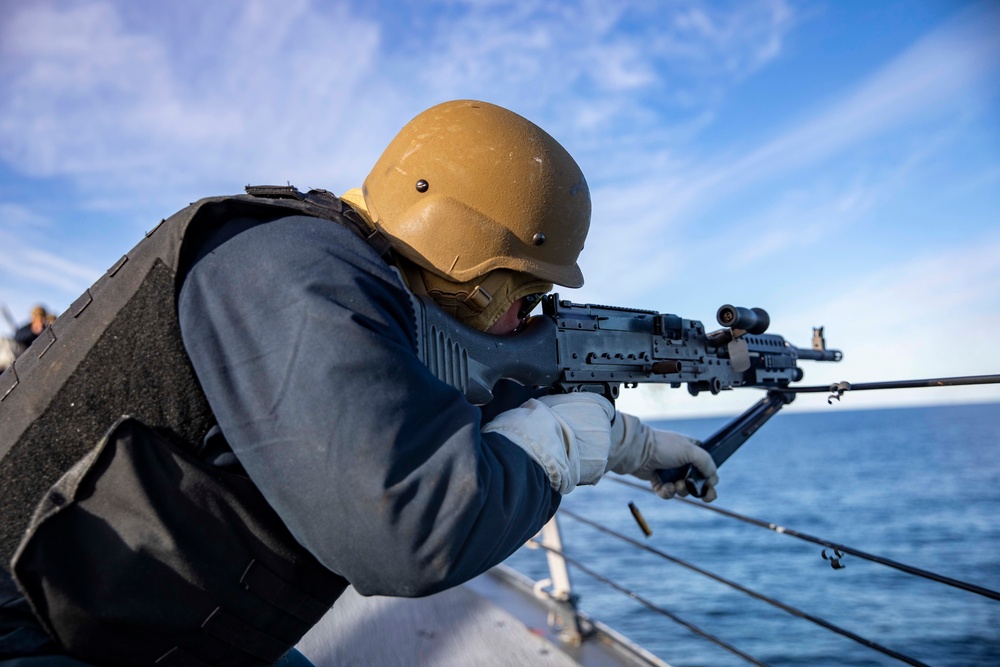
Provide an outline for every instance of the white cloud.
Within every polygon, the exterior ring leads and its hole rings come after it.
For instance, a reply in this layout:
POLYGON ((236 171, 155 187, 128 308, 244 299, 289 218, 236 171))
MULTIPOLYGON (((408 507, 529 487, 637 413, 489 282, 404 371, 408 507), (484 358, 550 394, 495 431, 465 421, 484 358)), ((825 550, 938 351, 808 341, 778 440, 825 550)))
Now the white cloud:
POLYGON ((1000 44, 991 28, 999 21, 998 10, 979 8, 934 31, 837 101, 817 114, 761 145, 739 154, 715 157, 695 165, 679 163, 680 173, 669 171, 663 176, 650 176, 635 188, 644 187, 656 192, 656 197, 671 202, 667 215, 690 214, 730 193, 748 188, 767 179, 820 163, 874 138, 891 133, 916 120, 952 116, 956 123, 963 122, 963 113, 971 107, 980 107, 998 88, 1000 64, 1000 44))
POLYGON ((781 53, 783 35, 794 25, 794 15, 787 3, 777 0, 772 2, 742 3, 726 6, 715 3, 689 3, 678 12, 673 20, 674 30, 659 33, 653 47, 666 54, 681 55, 692 62, 698 63, 701 73, 722 70, 738 76, 743 76, 763 66, 781 53))
MULTIPOLYGON (((728 89, 782 55, 784 40, 797 23, 796 12, 779 0, 722 3, 685 0, 676 3, 448 2, 401 6, 399 13, 376 15, 359 3, 287 2, 277 12, 266 2, 172 3, 153 7, 125 2, 41 2, 10 4, 0 31, 0 158, 18 174, 65 179, 83 193, 90 208, 114 209, 120 218, 141 218, 136 212, 188 200, 251 182, 285 182, 340 190, 356 185, 391 135, 418 110, 448 97, 478 96, 510 106, 539 122, 572 148, 594 185, 595 225, 584 257, 589 288, 617 303, 672 309, 663 294, 700 292, 702 281, 749 284, 742 269, 796 249, 815 251, 830 234, 883 200, 936 146, 898 147, 889 158, 902 166, 880 170, 861 164, 831 180, 809 176, 850 152, 929 119, 943 138, 997 88, 998 44, 985 26, 996 21, 996 12, 967 16, 935 32, 835 101, 765 142, 708 155, 693 150, 693 141, 716 121, 716 106, 728 89), (751 195, 761 187, 773 194, 770 204, 756 203, 709 230, 720 248, 740 244, 743 260, 707 263, 707 245, 695 228, 712 208, 751 195)), ((79 264, 61 264, 30 238, 19 238, 6 228, 1 243, 46 269, 33 277, 54 290, 81 290, 99 273, 79 264)), ((935 295, 935 283, 924 284, 913 267, 901 267, 909 282, 894 283, 892 271, 872 279, 896 285, 901 294, 881 293, 903 304, 906 284, 935 295)), ((954 266, 995 285, 996 273, 975 272, 949 252, 950 264, 937 267, 945 285, 964 285, 954 266)), ((861 341, 849 340, 853 355, 874 355, 861 341)), ((861 301, 873 318, 887 309, 861 301)), ((912 352, 925 352, 932 343, 920 338, 912 352)), ((829 308, 848 305, 830 298, 829 308)), ((937 300, 956 296, 941 290, 937 300)))
POLYGON ((0 99, 0 156, 13 167, 32 176, 68 175, 94 193, 111 190, 125 198, 186 183, 216 184, 238 178, 295 175, 342 177, 356 166, 334 148, 338 143, 348 155, 355 146, 353 127, 362 118, 376 124, 381 116, 374 101, 358 105, 349 95, 370 72, 379 27, 339 10, 322 14, 303 2, 284 4, 279 12, 265 2, 208 6, 196 16, 209 23, 217 13, 227 14, 227 31, 177 44, 169 29, 182 29, 192 37, 198 34, 197 26, 174 26, 170 23, 137 26, 124 21, 124 7, 108 3, 34 4, 18 7, 2 31, 6 89, 0 99))
POLYGON ((401 29, 393 22, 424 19, 424 6, 413 16, 370 18, 351 2, 333 5, 301 1, 284 3, 280 12, 266 2, 180 4, 142 12, 125 2, 39 2, 12 7, 0 35, 5 85, 0 98, 0 158, 23 173, 38 176, 69 175, 90 191, 114 188, 120 195, 197 183, 207 186, 237 178, 275 176, 354 185, 386 139, 416 111, 446 97, 493 96, 497 90, 545 120, 577 116, 587 131, 607 133, 611 122, 659 123, 632 94, 666 84, 665 79, 724 78, 759 67, 787 31, 789 10, 778 0, 734 4, 731 8, 691 0, 664 8, 643 3, 440 3, 425 12, 441 19, 423 22, 420 30, 401 29), (573 113, 581 96, 606 98, 605 113, 573 113), (656 36, 668 36, 674 47, 652 45, 656 36), (391 29, 399 30, 391 42, 382 37, 391 29))
POLYGON ((864 274, 839 276, 820 303, 810 304, 809 298, 803 298, 794 310, 782 317, 782 326, 804 330, 808 323, 827 322, 829 332, 853 350, 843 365, 856 371, 856 380, 872 380, 894 371, 912 376, 922 368, 933 374, 959 374, 979 372, 1000 372, 1000 346, 991 345, 983 333, 1000 329, 1000 237, 994 233, 972 241, 923 253, 897 264, 879 266, 864 274))
POLYGON ((522 109, 542 124, 572 134, 574 128, 567 122, 578 117, 583 123, 576 128, 584 138, 595 132, 638 130, 636 126, 652 128, 683 120, 688 113, 700 114, 717 99, 718 92, 777 57, 783 39, 794 23, 792 10, 781 0, 761 0, 725 3, 686 0, 678 3, 618 2, 553 3, 540 1, 512 3, 455 2, 441 23, 400 39, 401 52, 416 48, 423 54, 411 72, 440 99, 505 91, 499 101, 522 109), (599 115, 602 125, 594 125, 594 114, 576 114, 576 108, 597 101, 615 113, 599 115))
POLYGON ((35 284, 71 292, 75 294, 81 291, 80 286, 93 283, 104 272, 99 269, 65 260, 64 258, 36 248, 26 247, 5 234, 0 233, 0 239, 7 251, 0 256, 0 271, 6 271, 28 280, 35 284))
MULTIPOLYGON (((943 159, 955 159, 954 143, 1000 85, 1000 43, 986 26, 997 21, 998 11, 979 8, 937 29, 849 91, 837 101, 759 145, 731 155, 653 152, 660 143, 620 147, 608 169, 627 176, 594 190, 595 221, 584 257, 588 286, 598 286, 596 300, 662 299, 663 289, 681 289, 701 283, 697 272, 712 273, 706 283, 744 285, 746 270, 773 262, 778 272, 798 268, 795 258, 822 255, 823 242, 847 233, 860 234, 853 224, 885 224, 873 218, 872 209, 881 205, 883 215, 896 216, 885 208, 921 173, 943 159), (769 201, 754 200, 757 191, 768 193, 769 201), (913 141, 913 127, 919 127, 919 141, 913 141)), ((958 175, 934 187, 962 187, 958 175)))
MULTIPOLYGON (((893 265, 880 266, 865 274, 836 277, 836 288, 817 298, 807 294, 772 321, 770 332, 782 334, 790 343, 808 347, 811 327, 824 325, 828 348, 842 350, 845 358, 840 363, 799 362, 806 374, 802 385, 826 385, 844 380, 854 383, 1000 374, 1000 346, 993 341, 993 333, 1000 328, 1000 237, 996 236, 947 248, 893 265)), ((619 408, 650 419, 694 415, 735 414, 750 406, 761 394, 750 390, 736 390, 716 396, 689 397, 684 389, 674 390, 662 386, 625 391, 619 408)), ((887 390, 847 393, 837 407, 860 409, 897 405, 1000 401, 1000 384, 977 386, 887 390)), ((826 410, 826 393, 801 395, 788 410, 826 410)))
POLYGON ((61 256, 37 247, 36 240, 40 234, 51 234, 52 220, 18 204, 0 202, 0 247, 4 248, 0 255, 0 275, 7 274, 3 276, 3 283, 8 284, 16 280, 22 280, 62 290, 69 290, 75 296, 104 272, 90 265, 68 260, 61 256))
MULTIPOLYGON (((25 316, 33 305, 40 303, 53 310, 60 311, 97 279, 107 267, 101 268, 97 264, 70 259, 60 250, 62 233, 56 229, 53 219, 17 203, 0 202, 0 302, 18 316, 25 316)), ((0 329, 6 328, 1 322, 0 329)))
POLYGON ((941 113, 960 113, 970 104, 976 104, 979 90, 986 97, 997 89, 996 76, 1000 63, 1000 41, 990 26, 997 23, 997 10, 992 9, 965 15, 930 34, 871 77, 843 100, 818 116, 736 161, 731 168, 716 176, 716 182, 744 182, 758 179, 763 174, 784 171, 821 160, 873 136, 890 130, 913 119, 941 113))
MULTIPOLYGON (((636 95, 682 78, 711 78, 715 86, 733 76, 730 61, 754 63, 761 45, 781 39, 788 26, 766 27, 781 2, 735 2, 741 20, 726 20, 728 9, 692 0, 667 7, 643 3, 445 2, 376 15, 356 3, 287 2, 278 11, 268 2, 178 2, 154 7, 110 0, 41 1, 8 5, 0 32, 0 158, 17 174, 65 181, 67 206, 79 194, 81 208, 106 213, 107 226, 147 228, 150 220, 206 194, 235 190, 247 182, 286 182, 342 190, 359 184, 383 145, 414 112, 447 97, 480 96, 516 107, 562 136, 577 133, 576 142, 603 156, 622 125, 662 126, 662 117, 636 95), (673 21, 679 12, 703 11, 717 27, 708 31, 673 21), (684 50, 650 50, 652 37, 668 33, 684 50)), ((46 271, 29 270, 37 288, 82 290, 92 279, 58 264, 38 224, 35 235, 7 241, 10 256, 32 257, 46 271)), ((712 120, 693 88, 684 110, 694 109, 694 125, 682 118, 672 126, 688 133, 712 120)), ((65 242, 86 228, 63 220, 58 226, 65 242)), ((4 289, 21 291, 21 285, 5 279, 4 289)), ((634 131, 624 142, 645 140, 634 131)))

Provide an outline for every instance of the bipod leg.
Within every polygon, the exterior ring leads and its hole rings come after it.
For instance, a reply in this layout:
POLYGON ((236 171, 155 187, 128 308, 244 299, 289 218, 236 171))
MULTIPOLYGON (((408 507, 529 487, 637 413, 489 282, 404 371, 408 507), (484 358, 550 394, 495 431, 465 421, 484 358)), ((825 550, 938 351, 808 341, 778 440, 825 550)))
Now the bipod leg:
MULTIPOLYGON (((703 442, 702 446, 711 456, 718 467, 726 460, 741 446, 767 421, 785 406, 794 400, 794 393, 772 388, 766 396, 730 422, 703 442)), ((665 483, 683 481, 687 490, 692 496, 700 498, 704 495, 705 478, 697 468, 690 464, 680 467, 656 471, 660 481, 665 483)))

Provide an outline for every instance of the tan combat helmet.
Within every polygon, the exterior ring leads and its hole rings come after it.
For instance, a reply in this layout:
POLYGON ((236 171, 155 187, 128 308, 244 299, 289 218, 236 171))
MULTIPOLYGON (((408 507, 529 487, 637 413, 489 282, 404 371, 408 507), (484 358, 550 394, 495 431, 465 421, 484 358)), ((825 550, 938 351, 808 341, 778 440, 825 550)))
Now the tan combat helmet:
POLYGON ((408 123, 390 143, 363 184, 364 201, 373 222, 390 240, 396 253, 430 273, 428 282, 473 283, 496 271, 537 282, 579 287, 584 280, 577 262, 589 228, 591 209, 589 189, 581 170, 566 150, 550 135, 526 119, 502 107, 479 101, 462 100, 443 103, 424 111, 408 123))

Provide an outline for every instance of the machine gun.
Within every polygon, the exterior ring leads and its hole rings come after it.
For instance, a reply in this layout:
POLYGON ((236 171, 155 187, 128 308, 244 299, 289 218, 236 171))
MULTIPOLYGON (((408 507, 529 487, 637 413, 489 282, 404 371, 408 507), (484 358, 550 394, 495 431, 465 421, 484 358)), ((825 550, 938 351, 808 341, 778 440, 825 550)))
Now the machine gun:
MULTIPOLYGON (((722 328, 708 333, 701 322, 648 310, 574 303, 553 294, 543 297, 543 314, 530 318, 524 327, 511 336, 494 336, 462 326, 427 298, 414 296, 418 356, 437 378, 457 388, 475 405, 490 402, 495 383, 504 377, 530 387, 546 387, 558 392, 589 391, 599 393, 614 402, 622 386, 633 387, 643 383, 667 384, 675 388, 685 384, 693 395, 706 391, 714 394, 736 387, 756 387, 768 389, 767 396, 702 443, 718 466, 772 416, 795 398, 788 386, 804 377, 797 360, 841 361, 841 351, 826 349, 821 329, 814 330, 812 349, 794 347, 779 335, 765 333, 771 321, 765 310, 722 305, 716 317, 722 328)), ((663 481, 684 480, 690 493, 700 498, 704 481, 691 465, 680 469, 658 472, 663 481)))

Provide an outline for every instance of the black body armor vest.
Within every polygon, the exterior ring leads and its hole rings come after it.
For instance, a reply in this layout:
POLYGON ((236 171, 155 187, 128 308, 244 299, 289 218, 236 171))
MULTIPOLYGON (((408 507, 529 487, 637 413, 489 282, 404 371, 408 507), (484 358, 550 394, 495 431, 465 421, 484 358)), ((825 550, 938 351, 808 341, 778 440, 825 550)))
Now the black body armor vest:
POLYGON ((0 552, 39 621, 68 654, 101 665, 260 667, 274 663, 318 621, 349 583, 327 569, 297 543, 248 477, 225 472, 196 460, 192 453, 215 421, 183 347, 177 313, 177 295, 188 259, 203 234, 234 218, 268 221, 291 215, 307 215, 337 221, 367 238, 382 255, 387 251, 348 206, 328 192, 275 188, 247 188, 252 195, 203 199, 165 220, 93 285, 0 377, 0 552))

